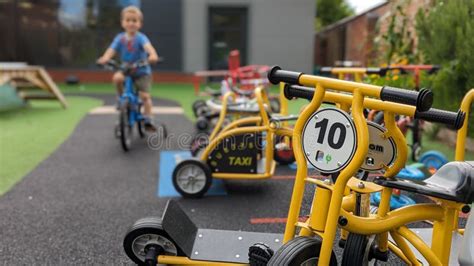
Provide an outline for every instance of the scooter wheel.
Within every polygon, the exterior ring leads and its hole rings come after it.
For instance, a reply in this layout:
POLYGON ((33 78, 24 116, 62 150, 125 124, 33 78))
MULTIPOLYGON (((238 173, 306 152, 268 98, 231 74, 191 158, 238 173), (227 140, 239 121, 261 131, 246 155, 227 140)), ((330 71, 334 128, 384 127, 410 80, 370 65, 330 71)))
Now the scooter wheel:
POLYGON ((182 254, 177 245, 162 228, 162 222, 161 218, 155 217, 146 217, 148 218, 143 218, 134 223, 132 227, 128 231, 125 236, 123 243, 124 250, 128 257, 134 262, 139 265, 144 265, 147 251, 147 247, 154 246, 159 246, 161 251, 161 255, 176 256, 182 254))
POLYGON ((176 166, 173 172, 172 178, 174 187, 183 197, 190 198, 200 198, 206 193, 210 186, 212 182, 212 174, 210 169, 208 165, 199 160, 193 159, 189 159, 181 162, 176 166))
MULTIPOLYGON (((268 265, 277 266, 316 265, 318 264, 320 251, 322 242, 319 238, 303 237, 296 237, 285 244, 278 249, 272 257, 268 263, 268 265)), ((337 260, 333 251, 331 254, 330 265, 337 265, 337 260)))

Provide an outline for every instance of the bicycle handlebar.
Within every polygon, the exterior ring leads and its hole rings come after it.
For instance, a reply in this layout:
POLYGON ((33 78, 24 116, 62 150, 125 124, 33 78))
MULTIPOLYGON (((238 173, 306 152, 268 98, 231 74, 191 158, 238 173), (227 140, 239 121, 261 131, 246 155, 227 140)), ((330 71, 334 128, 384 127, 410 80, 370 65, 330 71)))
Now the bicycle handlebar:
POLYGON ((350 91, 356 88, 363 88, 365 92, 378 97, 382 100, 387 101, 415 106, 418 111, 427 111, 431 106, 433 102, 433 93, 429 90, 423 89, 419 91, 413 91, 385 86, 382 87, 365 84, 319 77, 307 75, 301 72, 297 72, 282 70, 279 66, 275 66, 268 72, 268 79, 273 84, 278 84, 279 82, 283 82, 295 85, 308 85, 300 83, 302 76, 307 80, 312 79, 310 83, 317 82, 325 83, 340 84, 344 86, 346 91, 350 91))
MULTIPOLYGON (((423 112, 415 111, 414 118, 421 119, 427 121, 445 124, 457 130, 461 128, 465 119, 465 113, 460 110, 456 112, 447 111, 433 108, 431 108, 427 111, 423 112)), ((314 89, 312 88, 302 86, 286 84, 284 90, 284 95, 287 99, 291 100, 293 98, 303 98, 309 100, 313 99, 314 89)))
POLYGON ((140 60, 136 62, 129 64, 131 63, 124 63, 120 64, 115 61, 116 60, 111 59, 104 64, 100 64, 98 63, 97 65, 101 66, 107 69, 116 70, 120 70, 127 73, 132 70, 141 67, 148 66, 149 64, 150 63, 146 60, 140 60))

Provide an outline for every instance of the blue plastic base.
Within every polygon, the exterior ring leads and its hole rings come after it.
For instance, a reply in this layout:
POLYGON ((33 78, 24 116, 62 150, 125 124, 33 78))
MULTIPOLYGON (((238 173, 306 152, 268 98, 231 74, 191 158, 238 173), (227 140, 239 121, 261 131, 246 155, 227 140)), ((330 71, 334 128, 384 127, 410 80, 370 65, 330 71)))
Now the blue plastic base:
MULTIPOLYGON (((412 205, 416 203, 414 200, 407 196, 406 195, 402 195, 398 196, 392 195, 391 198, 390 203, 390 207, 393 211, 393 209, 397 209, 405 206, 412 205)), ((381 197, 381 192, 371 193, 370 199, 371 205, 378 206, 379 206, 380 201, 381 197)))
MULTIPOLYGON (((181 161, 192 157, 189 151, 160 151, 159 173, 157 189, 157 197, 178 197, 182 196, 175 190, 172 180, 172 175, 173 171, 177 164, 181 161)), ((212 195, 227 195, 227 193, 223 180, 219 179, 213 179, 212 185, 206 194, 207 196, 212 195)))

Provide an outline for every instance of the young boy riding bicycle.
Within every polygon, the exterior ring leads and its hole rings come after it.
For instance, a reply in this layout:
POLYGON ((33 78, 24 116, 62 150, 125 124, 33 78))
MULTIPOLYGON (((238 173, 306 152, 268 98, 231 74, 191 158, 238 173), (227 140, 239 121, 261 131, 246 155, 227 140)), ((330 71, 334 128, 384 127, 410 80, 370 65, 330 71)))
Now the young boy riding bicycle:
MULTIPOLYGON (((132 64, 142 60, 146 60, 150 63, 156 63, 158 60, 158 56, 148 37, 139 31, 142 26, 143 20, 143 15, 139 8, 132 6, 128 6, 121 11, 121 25, 124 30, 124 32, 118 34, 114 39, 112 43, 102 56, 96 62, 100 64, 105 64, 117 54, 118 54, 122 62, 132 64)), ((152 121, 152 101, 150 93, 150 89, 152 81, 151 67, 147 64, 146 66, 138 67, 132 76, 140 97, 144 104, 145 128, 148 132, 157 130, 152 121)), ((120 70, 114 73, 112 80, 117 88, 117 92, 119 96, 123 93, 124 75, 120 70)))

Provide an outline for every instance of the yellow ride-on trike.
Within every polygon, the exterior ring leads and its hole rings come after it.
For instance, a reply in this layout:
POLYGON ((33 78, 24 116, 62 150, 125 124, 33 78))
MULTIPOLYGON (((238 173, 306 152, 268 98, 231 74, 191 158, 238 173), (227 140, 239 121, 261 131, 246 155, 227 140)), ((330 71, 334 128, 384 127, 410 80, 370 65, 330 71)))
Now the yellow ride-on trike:
MULTIPOLYGON (((255 124, 255 119, 245 120, 239 120, 246 117, 258 117, 262 113, 261 108, 265 106, 265 113, 269 114, 274 119, 279 119, 282 117, 286 117, 280 126, 288 126, 288 120, 296 120, 296 117, 288 116, 288 101, 283 94, 283 85, 281 83, 279 101, 280 105, 278 113, 273 112, 273 108, 269 108, 269 102, 265 102, 263 105, 259 105, 257 97, 255 95, 256 90, 252 91, 243 91, 237 88, 232 88, 232 90, 226 93, 218 103, 215 103, 213 99, 208 100, 207 106, 218 111, 218 118, 210 132, 200 132, 193 137, 190 146, 190 151, 192 156, 199 157, 199 154, 209 143, 212 140, 222 132, 226 131, 230 128, 237 126, 256 126, 260 120, 258 118, 255 124), (242 95, 250 96, 250 93, 254 98, 243 101, 238 101, 239 97, 243 97, 242 95), (237 121, 239 122, 229 125, 232 121, 237 121)), ((274 160, 280 164, 286 165, 295 162, 291 148, 291 141, 286 137, 282 137, 278 136, 275 141, 274 156, 274 160)), ((265 87, 256 87, 260 90, 265 90, 264 93, 267 92, 265 87)))
POLYGON ((333 75, 337 76, 337 78, 341 80, 345 80, 349 79, 358 82, 362 82, 364 76, 369 75, 373 75, 373 74, 381 76, 385 76, 389 68, 369 67, 370 68, 360 67, 322 67, 319 71, 320 74, 325 75, 333 75))
POLYGON ((355 86, 347 81, 336 81, 289 71, 284 71, 277 68, 270 73, 271 82, 286 82, 312 87, 311 91, 300 88, 289 88, 286 94, 290 96, 308 98, 312 99, 310 104, 302 113, 295 126, 293 145, 298 168, 284 238, 284 244, 271 258, 267 265, 298 265, 301 261, 311 262, 311 265, 338 265, 332 250, 337 227, 350 232, 344 247, 342 265, 366 265, 370 259, 387 260, 388 249, 409 265, 420 265, 418 254, 431 265, 448 265, 450 256, 452 239, 456 240, 457 228, 457 212, 470 212, 469 204, 474 200, 474 162, 452 162, 442 167, 435 175, 421 182, 394 179, 395 174, 405 165, 407 156, 407 146, 403 135, 396 125, 395 118, 397 114, 413 116, 426 120, 448 124, 458 129, 462 127, 466 116, 467 111, 460 111, 456 113, 433 109, 427 110, 429 99, 421 100, 421 105, 415 104, 417 108, 406 105, 378 102, 371 97, 411 104, 423 94, 407 93, 385 86, 381 91, 375 86, 360 84, 355 86), (382 161, 382 175, 372 183, 353 178, 356 172, 368 165, 378 165, 376 151, 385 154, 389 139, 395 146, 395 160, 390 165, 382 161), (435 203, 416 204, 389 212, 390 197, 394 188, 410 191, 429 196, 435 203), (372 143, 373 137, 367 138, 372 129, 363 116, 363 107, 384 111, 386 131, 379 133, 381 140, 385 139, 385 145, 372 143), (305 182, 316 184, 316 189, 310 214, 306 222, 298 222, 305 182), (433 222, 431 236, 433 240, 431 246, 413 231, 407 228, 407 224, 426 220, 433 222), (322 102, 333 96, 334 101, 350 107, 350 116, 346 113, 338 118, 335 111, 324 109, 318 110, 322 102), (382 200, 376 213, 369 213, 369 194, 378 191, 382 191, 382 200), (322 172, 331 177, 323 181, 307 176, 307 161, 322 172), (325 88, 352 93, 352 95, 336 95, 325 88), (323 134, 334 127, 338 134, 323 134), (345 134, 354 138, 346 137, 340 147, 336 147, 345 134))
MULTIPOLYGON (((204 195, 211 185, 213 178, 228 179, 262 179, 269 178, 273 175, 275 167, 275 142, 283 136, 291 137, 292 129, 283 125, 287 120, 296 120, 297 116, 273 116, 267 111, 268 99, 264 88, 258 87, 255 92, 258 108, 258 116, 253 116, 237 119, 221 129, 222 124, 226 114, 222 112, 218 123, 209 140, 209 144, 197 153, 198 157, 181 161, 175 168, 172 175, 173 183, 176 190, 185 197, 200 197, 204 195)), ((230 92, 225 95, 223 103, 223 110, 226 110, 226 105, 232 96, 230 92)))
MULTIPOLYGON (((396 128, 394 114, 420 115, 427 119, 435 120, 440 118, 446 123, 454 125, 462 124, 463 112, 457 113, 433 110, 423 113, 431 107, 432 95, 428 91, 416 92, 311 76, 293 72, 283 71, 276 68, 271 72, 270 81, 275 80, 302 84, 307 86, 317 84, 311 103, 298 118, 293 136, 293 146, 297 154, 298 167, 284 239, 284 245, 280 247, 283 236, 277 234, 205 229, 198 228, 174 200, 169 202, 161 218, 154 217, 141 219, 131 227, 124 240, 124 248, 127 255, 136 263, 183 265, 243 265, 249 263, 254 265, 325 265, 335 262, 335 258, 331 251, 337 224, 353 233, 383 227, 403 226, 406 222, 429 218, 450 223, 450 219, 442 219, 446 213, 441 212, 453 208, 465 211, 464 204, 453 202, 449 205, 425 204, 417 205, 417 212, 400 209, 396 211, 383 213, 379 210, 375 217, 368 218, 356 216, 355 206, 359 206, 355 192, 359 193, 381 187, 372 183, 360 181, 352 177, 358 169, 365 167, 369 170, 379 168, 387 178, 394 175, 405 163, 407 150, 402 133, 396 128), (386 111, 386 129, 376 129, 377 134, 369 135, 369 130, 362 113, 362 107, 386 111), (317 184, 317 192, 314 198, 309 217, 305 222, 298 222, 299 211, 302 204, 305 182, 317 184), (307 176, 307 163, 307 159, 324 172, 337 171, 324 181, 307 176), (340 103, 342 107, 352 107, 352 118, 344 111, 333 108, 317 110, 323 101, 340 103), (394 152, 397 156, 377 156, 386 149, 394 152), (325 88, 352 93, 326 92, 325 88), (300 228, 298 233, 300 237, 295 238, 296 228, 300 228), (369 226, 363 226, 366 220, 369 226), (274 254, 272 249, 278 249, 274 254), (383 102, 377 99, 387 100, 383 102)), ((307 95, 307 92, 287 89, 287 96, 291 97, 307 95)), ((471 200, 474 189, 462 185, 463 189, 467 188, 468 198, 462 200, 471 200)), ((382 206, 388 207, 388 200, 385 192, 391 188, 381 188, 385 191, 382 206)), ((461 173, 458 180, 471 180, 461 173)), ((358 251, 367 249, 358 249, 352 254, 359 254, 358 251)), ((346 249, 351 245, 347 240, 346 249)), ((385 243, 382 236, 381 243, 385 243)))

